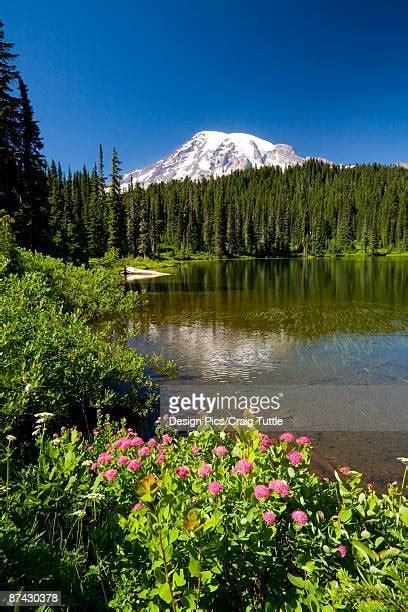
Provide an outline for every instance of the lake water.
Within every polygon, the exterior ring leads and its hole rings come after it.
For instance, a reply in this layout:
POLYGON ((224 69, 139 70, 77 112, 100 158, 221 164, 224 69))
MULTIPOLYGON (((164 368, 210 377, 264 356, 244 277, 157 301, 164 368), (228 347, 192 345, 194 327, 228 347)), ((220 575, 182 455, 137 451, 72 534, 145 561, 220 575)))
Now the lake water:
MULTIPOLYGON (((363 259, 297 259, 206 261, 186 263, 172 271, 172 275, 134 282, 131 287, 138 290, 146 287, 149 301, 140 318, 132 345, 143 353, 163 352, 180 365, 183 379, 203 382, 269 384, 332 384, 405 383, 408 378, 408 340, 407 259, 378 257, 363 259)), ((394 457, 407 454, 406 435, 399 433, 342 434, 325 432, 312 435, 319 449, 320 469, 354 461, 354 466, 365 471, 379 483, 401 472, 394 457)))

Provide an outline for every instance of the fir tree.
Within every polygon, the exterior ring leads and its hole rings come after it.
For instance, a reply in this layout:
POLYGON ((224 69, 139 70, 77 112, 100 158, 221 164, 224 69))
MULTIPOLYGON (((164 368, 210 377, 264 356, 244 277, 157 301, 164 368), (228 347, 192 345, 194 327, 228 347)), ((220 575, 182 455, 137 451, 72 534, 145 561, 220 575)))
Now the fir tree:
POLYGON ((117 250, 120 256, 126 255, 126 230, 124 209, 120 183, 121 179, 120 169, 121 170, 120 162, 115 147, 112 156, 112 168, 110 176, 111 180, 107 202, 108 228, 108 239, 107 243, 108 249, 112 248, 117 250))
POLYGON ((18 79, 19 75, 14 62, 17 56, 12 52, 14 44, 5 41, 4 24, 0 20, 0 207, 15 217, 19 205, 18 190, 18 156, 20 155, 21 127, 19 120, 19 99, 14 94, 14 87, 18 79))
POLYGON ((28 90, 23 80, 19 78, 20 103, 21 109, 21 138, 20 153, 18 157, 18 189, 20 202, 16 218, 16 231, 21 243, 31 249, 46 250, 49 243, 49 208, 47 204, 47 183, 45 171, 45 162, 41 152, 43 145, 38 125, 34 118, 33 110, 28 95, 28 90))

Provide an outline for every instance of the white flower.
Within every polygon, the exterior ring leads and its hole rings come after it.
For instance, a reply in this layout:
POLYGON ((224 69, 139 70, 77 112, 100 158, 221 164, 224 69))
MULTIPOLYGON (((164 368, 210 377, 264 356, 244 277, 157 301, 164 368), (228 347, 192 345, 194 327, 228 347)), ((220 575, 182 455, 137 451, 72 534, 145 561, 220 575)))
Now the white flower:
POLYGON ((84 495, 80 496, 85 499, 96 500, 101 500, 105 498, 105 497, 103 494, 95 492, 91 492, 91 493, 84 495))
POLYGON ((408 465, 408 458, 406 457, 398 457, 397 460, 401 462, 405 465, 408 465))
POLYGON ((39 429, 35 429, 32 434, 32 436, 36 436, 40 435, 41 431, 39 429))
POLYGON ((41 418, 45 419, 50 418, 55 416, 55 414, 54 413, 46 412, 40 412, 33 415, 35 416, 33 417, 37 418, 41 418))
POLYGON ((26 393, 27 392, 31 389, 32 386, 29 382, 25 387, 24 389, 26 393))
POLYGON ((89 460, 84 460, 81 465, 85 467, 88 466, 92 465, 92 460, 88 459, 89 460))
POLYGON ((81 509, 79 509, 75 511, 70 515, 75 516, 82 517, 86 515, 85 510, 81 509))
POLYGON ((17 438, 14 436, 10 434, 6 436, 6 439, 10 442, 15 441, 17 438))

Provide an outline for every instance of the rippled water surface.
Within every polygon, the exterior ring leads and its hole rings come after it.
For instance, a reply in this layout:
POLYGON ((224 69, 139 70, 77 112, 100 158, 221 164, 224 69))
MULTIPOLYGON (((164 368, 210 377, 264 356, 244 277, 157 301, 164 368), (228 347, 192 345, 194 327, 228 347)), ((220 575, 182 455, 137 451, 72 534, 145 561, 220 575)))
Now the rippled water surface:
MULTIPOLYGON (((343 384, 393 382, 408 381, 408 338, 407 259, 378 257, 369 259, 263 260, 209 261, 184 263, 169 276, 137 282, 130 287, 138 290, 144 286, 148 292, 149 302, 137 326, 132 344, 144 353, 163 352, 181 366, 182 377, 209 382, 244 382, 269 384, 288 383, 320 383, 343 384)), ((366 467, 371 465, 369 458, 374 440, 372 433, 367 443, 357 442, 364 437, 348 435, 349 445, 345 436, 327 433, 319 435, 326 451, 321 463, 341 461, 349 454, 366 467)), ((382 474, 393 473, 394 453, 407 453, 405 436, 396 434, 382 435, 378 433, 381 442, 382 474)))

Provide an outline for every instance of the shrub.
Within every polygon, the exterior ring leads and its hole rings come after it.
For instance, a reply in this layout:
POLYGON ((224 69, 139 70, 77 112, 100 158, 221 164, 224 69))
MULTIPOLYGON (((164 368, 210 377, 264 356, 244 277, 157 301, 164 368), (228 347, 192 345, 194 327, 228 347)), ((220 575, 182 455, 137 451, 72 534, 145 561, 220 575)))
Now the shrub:
POLYGON ((61 306, 65 312, 73 312, 78 310, 84 320, 94 322, 98 319, 122 319, 131 317, 143 303, 143 299, 137 292, 127 291, 118 274, 100 265, 94 265, 91 269, 87 269, 83 266, 78 267, 70 263, 65 263, 61 260, 24 250, 18 248, 18 266, 20 273, 40 273, 47 288, 48 297, 61 306))
POLYGON ((148 411, 151 397, 143 388, 149 385, 144 376, 144 361, 142 357, 126 347, 126 340, 111 341, 112 330, 94 331, 88 326, 79 312, 64 312, 64 305, 55 299, 55 294, 43 274, 36 272, 30 272, 21 277, 10 275, 0 280, 0 351, 2 358, 2 368, 0 374, 0 418, 3 431, 18 432, 21 437, 31 428, 34 414, 45 409, 57 414, 58 422, 93 426, 97 408, 102 406, 119 414, 141 416, 148 411))

